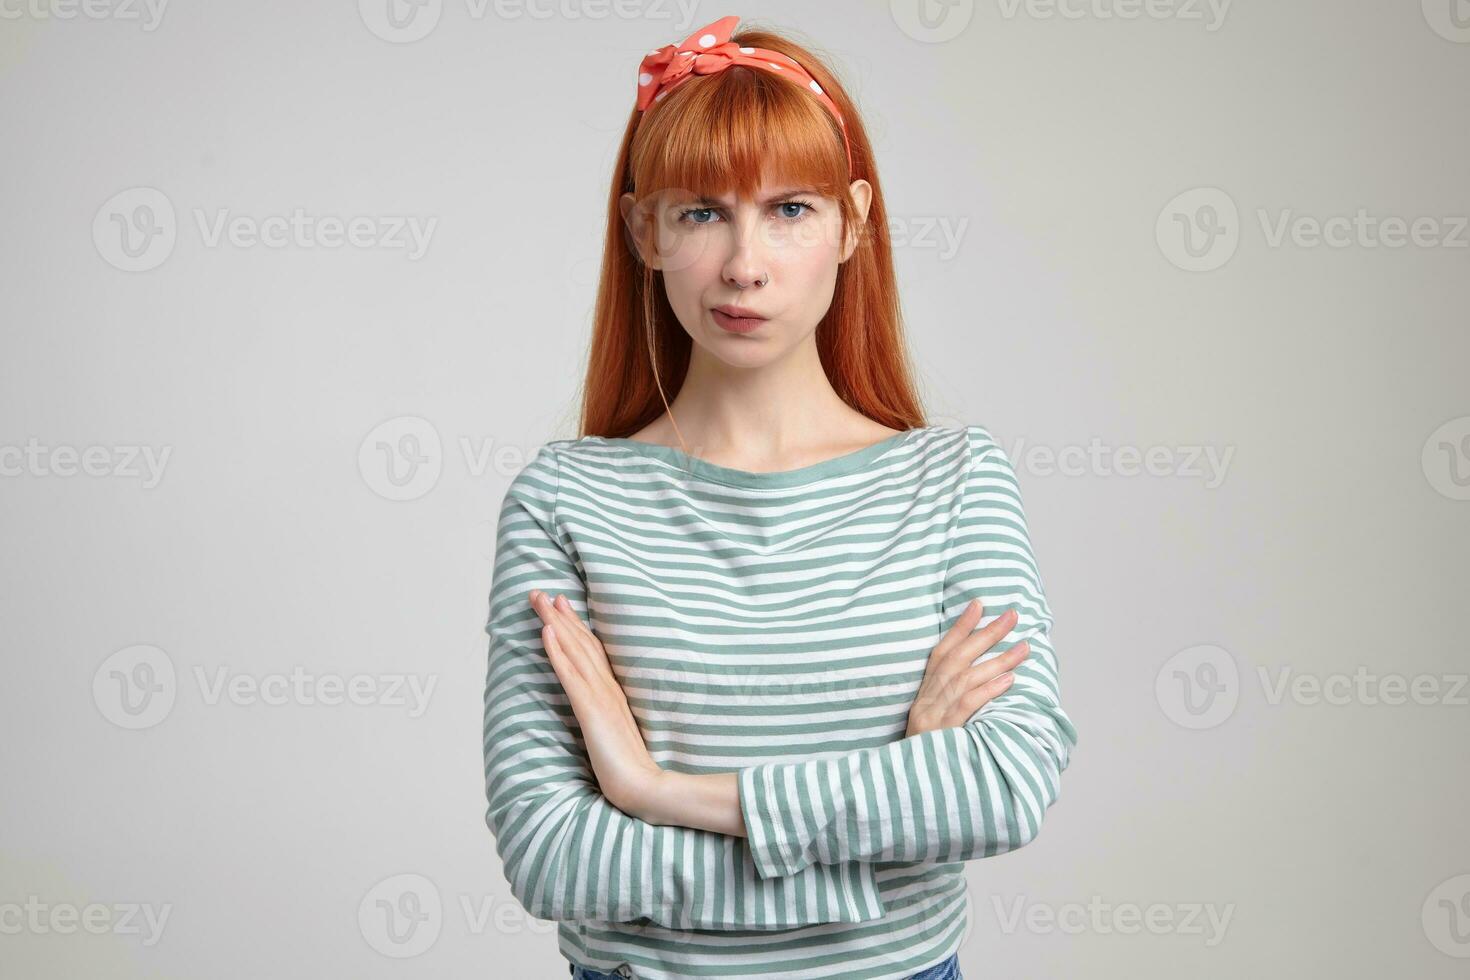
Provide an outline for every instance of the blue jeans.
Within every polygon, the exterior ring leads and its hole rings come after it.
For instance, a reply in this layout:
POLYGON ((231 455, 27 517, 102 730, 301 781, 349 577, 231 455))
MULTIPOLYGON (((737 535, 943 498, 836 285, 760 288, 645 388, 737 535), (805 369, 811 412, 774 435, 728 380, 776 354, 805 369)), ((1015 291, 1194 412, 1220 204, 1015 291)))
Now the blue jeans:
MULTIPOLYGON (((957 954, 953 954, 951 957, 934 966, 910 976, 909 980, 963 980, 957 954)), ((620 974, 595 971, 569 962, 570 980, 623 980, 620 974)))

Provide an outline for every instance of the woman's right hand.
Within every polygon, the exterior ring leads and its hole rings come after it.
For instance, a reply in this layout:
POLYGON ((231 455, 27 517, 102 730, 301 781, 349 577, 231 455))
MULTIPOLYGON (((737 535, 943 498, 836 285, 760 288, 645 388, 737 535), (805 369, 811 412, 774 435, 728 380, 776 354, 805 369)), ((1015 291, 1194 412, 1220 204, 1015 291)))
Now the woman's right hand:
POLYGON ((962 726, 982 706, 1009 688, 1014 679, 1013 669, 1029 656, 1029 644, 1023 640, 1000 655, 978 664, 973 662, 1015 627, 1018 617, 1014 609, 1008 610, 980 631, 974 629, 985 613, 978 599, 972 601, 930 654, 923 679, 909 714, 905 737, 943 728, 962 726))

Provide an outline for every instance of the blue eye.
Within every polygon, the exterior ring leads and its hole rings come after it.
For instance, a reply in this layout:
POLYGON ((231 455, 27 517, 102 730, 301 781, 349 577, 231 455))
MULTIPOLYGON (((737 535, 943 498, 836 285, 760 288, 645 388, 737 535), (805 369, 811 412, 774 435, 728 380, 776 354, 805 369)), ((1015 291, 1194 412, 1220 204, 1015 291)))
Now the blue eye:
MULTIPOLYGON (((807 212, 816 210, 813 206, 803 201, 792 200, 775 203, 774 208, 781 209, 795 208, 805 210, 798 210, 794 213, 783 210, 779 212, 783 218, 790 222, 801 220, 807 212)), ((683 209, 679 212, 677 220, 683 223, 698 225, 713 224, 713 220, 700 220, 690 217, 694 215, 714 215, 718 209, 709 207, 683 209)))

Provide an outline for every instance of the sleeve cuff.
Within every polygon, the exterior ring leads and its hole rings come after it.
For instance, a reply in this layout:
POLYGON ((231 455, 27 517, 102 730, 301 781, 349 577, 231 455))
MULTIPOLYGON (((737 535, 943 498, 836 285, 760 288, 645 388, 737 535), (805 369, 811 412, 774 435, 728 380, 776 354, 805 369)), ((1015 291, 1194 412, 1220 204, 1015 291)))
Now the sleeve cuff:
POLYGON ((776 809, 777 801, 771 786, 772 766, 764 765, 738 770, 738 783, 740 805, 747 832, 747 840, 759 877, 763 879, 786 876, 798 870, 788 855, 786 837, 780 825, 776 809))

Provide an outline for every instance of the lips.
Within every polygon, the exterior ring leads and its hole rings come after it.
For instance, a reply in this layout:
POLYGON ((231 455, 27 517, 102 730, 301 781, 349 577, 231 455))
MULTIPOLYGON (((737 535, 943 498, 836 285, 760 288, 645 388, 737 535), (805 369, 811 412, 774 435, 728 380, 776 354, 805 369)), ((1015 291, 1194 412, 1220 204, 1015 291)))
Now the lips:
POLYGON ((743 334, 750 333, 758 329, 766 322, 766 318, 746 308, 729 305, 712 308, 711 313, 717 325, 730 333, 743 334))
POLYGON ((768 318, 754 310, 746 308, 727 304, 713 308, 713 311, 723 313, 730 318, 739 319, 766 319, 768 318))

